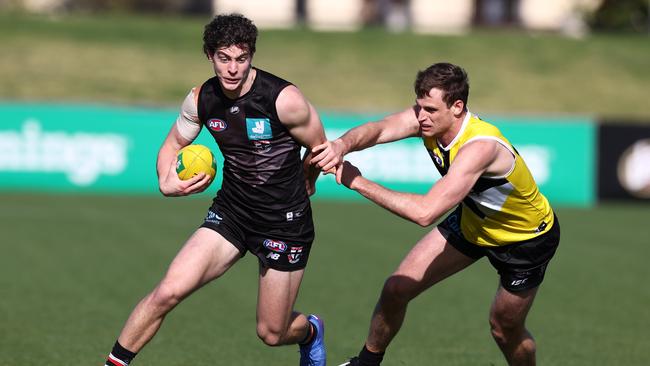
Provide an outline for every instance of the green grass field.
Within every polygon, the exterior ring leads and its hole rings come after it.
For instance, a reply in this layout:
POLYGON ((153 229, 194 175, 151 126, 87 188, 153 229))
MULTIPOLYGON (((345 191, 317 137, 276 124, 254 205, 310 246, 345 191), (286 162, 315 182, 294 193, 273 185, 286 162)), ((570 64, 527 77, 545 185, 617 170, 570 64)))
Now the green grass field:
MULTIPOLYGON (((17 194, 0 194, 0 230, 2 234, 0 264, 0 366, 101 364, 134 304, 158 282, 180 245, 201 221, 210 198, 163 199, 155 197, 17 194)), ((562 242, 528 321, 537 339, 539 365, 646 365, 650 294, 647 262, 650 213, 647 206, 611 204, 588 210, 557 208, 562 224, 562 242)), ((318 235, 296 308, 321 314, 326 321, 329 361, 332 366, 357 352, 365 338, 370 313, 383 281, 417 239, 426 231, 370 204, 315 201, 314 206, 318 235)), ((136 365, 296 365, 298 358, 297 347, 268 348, 255 336, 256 260, 248 254, 225 276, 194 294, 170 314, 158 335, 138 357, 136 365)), ((389 350, 385 365, 505 365, 488 332, 487 313, 498 279, 486 260, 481 262, 429 290, 412 303, 404 327, 389 350)))

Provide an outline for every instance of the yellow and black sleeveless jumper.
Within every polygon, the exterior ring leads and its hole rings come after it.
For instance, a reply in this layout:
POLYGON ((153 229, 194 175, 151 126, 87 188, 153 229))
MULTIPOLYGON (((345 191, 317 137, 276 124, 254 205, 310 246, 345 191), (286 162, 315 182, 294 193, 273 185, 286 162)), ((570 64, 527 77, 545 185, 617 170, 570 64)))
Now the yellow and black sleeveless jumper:
POLYGON ((461 212, 460 230, 466 240, 480 246, 491 247, 507 245, 531 239, 548 231, 554 225, 554 215, 548 200, 540 192, 527 166, 517 151, 496 127, 482 120, 468 111, 458 134, 448 146, 441 146, 436 138, 423 138, 424 144, 440 174, 444 176, 453 162, 459 150, 466 144, 479 139, 487 139, 494 140, 509 150, 515 158, 514 165, 508 173, 500 177, 480 177, 460 206, 461 212))

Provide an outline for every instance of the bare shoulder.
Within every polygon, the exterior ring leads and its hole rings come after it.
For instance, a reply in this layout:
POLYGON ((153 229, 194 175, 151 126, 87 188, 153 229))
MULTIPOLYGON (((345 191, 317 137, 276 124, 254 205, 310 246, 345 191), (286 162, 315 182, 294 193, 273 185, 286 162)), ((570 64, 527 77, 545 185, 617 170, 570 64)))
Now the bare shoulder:
POLYGON ((396 113, 396 117, 401 121, 399 122, 406 124, 406 125, 417 126, 419 129, 419 124, 417 114, 417 108, 419 108, 415 105, 407 108, 401 111, 396 113))
POLYGON ((491 139, 478 139, 472 140, 466 143, 460 148, 457 157, 464 157, 467 159, 478 160, 492 160, 496 155, 498 151, 498 144, 495 140, 491 139))
POLYGON ((284 124, 289 126, 302 124, 309 120, 311 111, 309 103, 301 92, 297 87, 290 85, 283 89, 278 96, 276 103, 276 109, 281 122, 284 124))
POLYGON ((466 168, 477 171, 488 176, 503 176, 510 170, 514 161, 511 154, 494 139, 476 139, 462 146, 457 155, 454 164, 458 166, 462 165, 466 168), (507 154, 502 154, 504 149, 507 154))

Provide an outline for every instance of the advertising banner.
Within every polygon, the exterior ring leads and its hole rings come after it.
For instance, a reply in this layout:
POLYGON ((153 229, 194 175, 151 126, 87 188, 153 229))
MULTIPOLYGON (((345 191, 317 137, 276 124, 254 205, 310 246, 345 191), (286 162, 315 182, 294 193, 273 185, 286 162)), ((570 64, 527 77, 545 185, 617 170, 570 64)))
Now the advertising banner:
POLYGON ((598 185, 598 195, 600 199, 633 200, 650 200, 650 127, 646 125, 636 125, 621 123, 609 123, 605 122, 600 126, 598 142, 600 155, 599 162, 598 185))
POLYGON ((157 188, 157 177, 155 167, 156 153, 175 117, 174 112, 146 109, 82 106, 13 104, 0 106, 2 121, 0 125, 0 156, 4 157, 0 163, 0 189, 75 192, 107 192, 136 193, 155 192, 157 188))
POLYGON ((596 201, 596 185, 597 153, 596 149, 597 127, 594 121, 589 118, 565 117, 511 117, 497 116, 492 119, 485 118, 489 121, 493 120, 495 124, 516 148, 525 160, 543 194, 553 203, 565 203, 583 207, 590 206, 596 201))
MULTIPOLYGON (((157 178, 155 163, 158 150, 178 114, 177 109, 121 108, 110 106, 90 106, 35 104, 0 104, 1 119, 0 128, 0 191, 97 192, 101 193, 158 194, 157 178)), ((498 126, 525 159, 543 193, 554 203, 582 206, 590 205, 594 200, 595 163, 594 159, 595 125, 588 119, 564 119, 496 117, 486 119, 498 126)), ((420 139, 412 138, 397 142, 376 146, 366 150, 349 154, 346 158, 357 165, 365 176, 395 190, 424 194, 439 177, 420 139)), ((337 138, 351 128, 367 121, 379 120, 382 114, 348 114, 323 112, 321 116, 329 139, 337 138)), ((319 178, 316 199, 363 199, 358 194, 336 184, 332 174, 319 178)), ((216 145, 207 131, 203 131, 195 142, 209 146, 217 157, 217 179, 204 194, 213 195, 221 184, 222 158, 216 145)))

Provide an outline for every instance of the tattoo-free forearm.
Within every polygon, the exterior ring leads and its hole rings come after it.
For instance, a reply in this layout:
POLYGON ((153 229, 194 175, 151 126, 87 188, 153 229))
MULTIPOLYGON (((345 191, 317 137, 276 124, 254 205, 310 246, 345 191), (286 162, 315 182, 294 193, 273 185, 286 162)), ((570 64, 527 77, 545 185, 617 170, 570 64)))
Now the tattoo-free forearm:
POLYGON ((341 143, 343 148, 343 156, 350 152, 362 150, 373 146, 379 143, 381 134, 381 129, 373 122, 369 122, 351 129, 338 139, 341 143))
POLYGON ((422 207, 423 196, 415 194, 395 191, 382 186, 361 176, 355 179, 355 185, 351 188, 370 200, 382 207, 403 218, 422 226, 427 226, 431 223, 428 220, 429 212, 426 207, 422 207))

